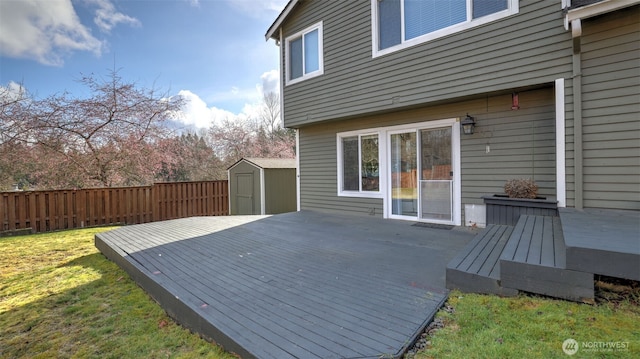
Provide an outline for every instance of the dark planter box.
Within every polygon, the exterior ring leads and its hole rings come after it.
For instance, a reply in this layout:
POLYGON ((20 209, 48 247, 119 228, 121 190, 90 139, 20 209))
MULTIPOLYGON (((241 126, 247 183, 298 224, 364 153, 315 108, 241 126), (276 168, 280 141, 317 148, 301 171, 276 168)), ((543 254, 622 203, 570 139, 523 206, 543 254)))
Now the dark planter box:
POLYGON ((532 215, 553 216, 558 216, 557 201, 552 201, 545 198, 528 199, 514 198, 510 198, 505 195, 495 195, 491 196, 484 196, 482 197, 486 206, 486 224, 494 224, 515 225, 522 214, 532 215))

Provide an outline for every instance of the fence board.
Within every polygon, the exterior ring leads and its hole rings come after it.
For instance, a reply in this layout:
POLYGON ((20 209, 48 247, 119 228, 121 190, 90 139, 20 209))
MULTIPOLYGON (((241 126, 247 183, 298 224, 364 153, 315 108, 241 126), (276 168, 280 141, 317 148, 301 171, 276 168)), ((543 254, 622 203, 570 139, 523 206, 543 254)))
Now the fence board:
POLYGON ((143 223, 195 216, 219 216, 228 215, 228 181, 205 181, 198 182, 158 183, 151 186, 70 190, 33 191, 15 192, 0 192, 0 232, 25 230, 30 228, 33 233, 75 228, 80 228, 103 225, 143 223))

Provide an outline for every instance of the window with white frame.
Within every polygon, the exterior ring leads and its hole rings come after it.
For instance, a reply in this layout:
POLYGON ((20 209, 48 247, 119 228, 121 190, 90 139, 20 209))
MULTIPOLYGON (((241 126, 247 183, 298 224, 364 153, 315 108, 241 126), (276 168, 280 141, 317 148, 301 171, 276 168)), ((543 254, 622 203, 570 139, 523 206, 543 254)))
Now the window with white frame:
POLYGON ((380 193, 380 181, 379 134, 352 134, 338 136, 339 158, 339 188, 342 193, 380 193))
POLYGON ((321 22, 286 38, 285 42, 286 56, 286 83, 289 84, 320 75, 323 73, 323 45, 322 22, 321 22))
POLYGON ((507 16, 518 12, 518 0, 372 0, 374 18, 373 22, 374 50, 374 55, 380 55, 463 30, 507 16))

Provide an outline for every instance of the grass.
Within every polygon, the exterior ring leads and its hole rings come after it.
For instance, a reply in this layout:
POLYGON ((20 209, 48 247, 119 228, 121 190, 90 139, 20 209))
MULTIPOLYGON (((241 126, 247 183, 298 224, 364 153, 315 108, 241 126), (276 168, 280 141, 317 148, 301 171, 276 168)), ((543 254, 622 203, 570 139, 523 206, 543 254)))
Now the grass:
POLYGON ((578 341, 578 351, 572 358, 640 358, 640 290, 635 282, 635 287, 623 295, 622 299, 609 288, 600 290, 601 295, 596 305, 583 304, 531 295, 522 295, 511 298, 502 298, 497 296, 461 293, 456 291, 451 293, 448 303, 453 308, 452 312, 440 311, 437 316, 442 318, 445 325, 430 338, 431 346, 426 350, 418 354, 416 358, 570 358, 562 351, 562 345, 565 340, 570 338, 578 341), (597 348, 600 342, 615 342, 626 343, 626 349, 610 350, 597 348))
POLYGON ((118 267, 100 254, 94 246, 94 234, 113 228, 95 228, 13 237, 0 238, 0 358, 48 358, 52 357, 73 358, 234 358, 231 354, 191 333, 171 320, 161 308, 118 267))
MULTIPOLYGON (((47 358, 52 357, 77 358, 231 358, 235 357, 178 325, 116 265, 106 259, 96 250, 93 240, 95 234, 112 228, 96 228, 25 236, 0 238, 0 358, 47 358)), ((593 357, 640 358, 640 288, 601 283, 597 305, 582 304, 523 294, 513 298, 452 292, 448 302, 453 311, 440 311, 438 315, 446 325, 430 337, 430 348, 418 354, 416 358, 569 358, 562 351, 562 341, 572 337, 582 346, 573 358, 593 357), (627 348, 623 350, 588 349, 583 346, 602 342, 626 343, 627 348)))

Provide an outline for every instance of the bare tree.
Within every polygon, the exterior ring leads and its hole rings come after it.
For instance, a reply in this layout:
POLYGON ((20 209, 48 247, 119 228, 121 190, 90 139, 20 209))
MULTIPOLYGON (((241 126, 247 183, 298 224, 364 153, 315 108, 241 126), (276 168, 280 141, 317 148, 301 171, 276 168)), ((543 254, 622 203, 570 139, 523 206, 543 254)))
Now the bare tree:
POLYGON ((15 185, 19 188, 23 187, 28 180, 29 166, 29 153, 28 148, 23 142, 26 137, 32 121, 31 110, 32 102, 30 96, 21 84, 10 83, 7 87, 0 86, 0 190, 4 190, 13 189, 15 185))
POLYGON ((233 163, 243 157, 258 157, 291 158, 295 157, 295 130, 281 128, 279 96, 273 92, 264 94, 257 120, 238 116, 224 119, 221 123, 213 125, 209 130, 212 146, 219 157, 228 165, 233 163))
POLYGON ((156 179, 167 182, 176 181, 192 181, 215 180, 226 179, 226 168, 215 154, 213 149, 205 140, 206 133, 202 134, 192 133, 188 132, 162 141, 160 146, 162 151, 166 154, 163 159, 161 170, 156 174, 156 179))
POLYGON ((257 131, 255 122, 250 119, 237 116, 231 118, 225 118, 218 124, 213 124, 210 128, 209 133, 215 153, 227 164, 232 163, 243 157, 253 156, 255 152, 254 145, 257 131))
POLYGON ((281 122, 280 117, 281 112, 280 109, 280 98, 278 94, 274 92, 268 92, 263 94, 262 102, 260 112, 260 122, 261 126, 268 135, 272 138, 277 132, 281 128, 280 123, 281 122))
POLYGON ((28 109, 18 113, 2 110, 2 122, 6 127, 13 123, 26 123, 30 124, 19 140, 32 151, 39 151, 43 156, 38 173, 47 178, 47 187, 79 187, 147 184, 152 181, 160 166, 162 154, 154 145, 168 134, 165 122, 182 107, 183 101, 180 97, 170 97, 153 89, 138 88, 135 83, 125 82, 114 69, 104 79, 90 74, 79 81, 88 88, 90 95, 85 98, 72 97, 67 93, 50 96, 42 100, 31 100, 28 109))
POLYGON ((33 102, 30 96, 21 84, 10 83, 7 87, 0 86, 0 145, 7 144, 17 140, 24 139, 24 135, 27 133, 32 121, 31 114, 31 109, 33 102))

